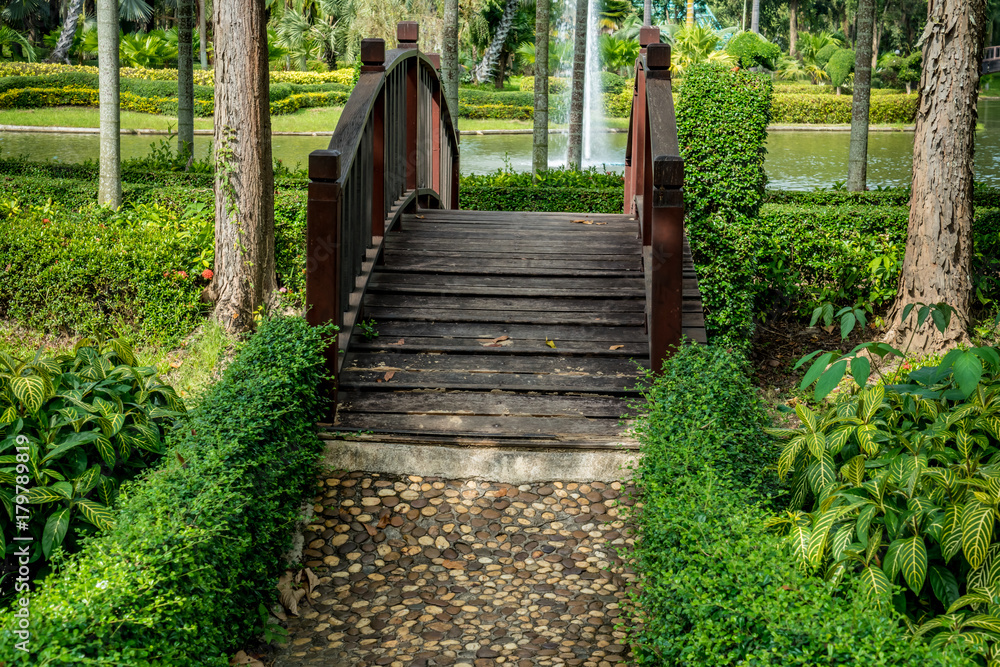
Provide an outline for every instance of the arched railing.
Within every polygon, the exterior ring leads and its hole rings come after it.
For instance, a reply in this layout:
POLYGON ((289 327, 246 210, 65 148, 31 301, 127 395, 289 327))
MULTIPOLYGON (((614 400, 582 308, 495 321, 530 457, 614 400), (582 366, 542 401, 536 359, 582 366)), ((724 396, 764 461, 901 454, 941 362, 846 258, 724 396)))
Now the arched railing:
POLYGON ((683 196, 684 164, 679 152, 675 114, 671 90, 670 45, 660 43, 659 28, 643 27, 640 32, 641 53, 637 60, 632 110, 625 159, 625 213, 637 217, 643 244, 643 265, 646 282, 647 322, 651 367, 658 371, 663 359, 680 343, 682 335, 684 237, 684 219, 683 196))
POLYGON ((445 101, 438 72, 439 56, 421 53, 417 46, 419 28, 416 22, 401 22, 398 27, 398 48, 386 52, 383 39, 362 40, 360 76, 340 118, 328 149, 310 153, 307 225, 306 317, 311 324, 336 323, 340 328, 337 344, 329 350, 330 370, 337 374, 361 313, 364 294, 374 266, 382 261, 383 236, 399 224, 401 213, 421 208, 458 208, 459 148, 453 116, 445 101))

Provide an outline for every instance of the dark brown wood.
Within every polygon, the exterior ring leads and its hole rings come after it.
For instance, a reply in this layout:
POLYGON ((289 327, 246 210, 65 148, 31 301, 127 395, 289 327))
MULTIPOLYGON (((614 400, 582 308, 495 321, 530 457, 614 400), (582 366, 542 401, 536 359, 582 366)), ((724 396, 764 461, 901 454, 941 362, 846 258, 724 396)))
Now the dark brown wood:
POLYGON ((416 48, 419 38, 419 24, 414 21, 402 21, 397 24, 397 39, 401 48, 416 48))
POLYGON ((343 392, 340 400, 346 410, 361 412, 394 414, 426 414, 483 416, 498 415, 547 417, 586 417, 619 418, 628 415, 628 407, 617 398, 606 396, 573 396, 536 394, 528 395, 493 392, 400 392, 384 393, 343 392))
MULTIPOLYGON (((306 313, 307 321, 313 326, 329 323, 341 325, 339 284, 340 226, 340 154, 334 151, 314 151, 309 158, 309 173, 311 181, 308 187, 307 210, 306 289, 306 299, 310 306, 306 313)), ((335 376, 338 358, 338 347, 335 339, 327 349, 327 365, 329 373, 335 376)))
POLYGON ((406 170, 406 189, 416 189, 418 176, 418 158, 417 141, 419 117, 417 113, 419 96, 418 88, 419 84, 419 60, 413 59, 407 62, 406 77, 406 108, 415 112, 406 114, 405 124, 406 128, 405 160, 406 170))
POLYGON ((371 216, 372 237, 385 237, 385 205, 385 113, 386 107, 384 89, 378 93, 373 110, 373 190, 371 198, 372 211, 371 216))

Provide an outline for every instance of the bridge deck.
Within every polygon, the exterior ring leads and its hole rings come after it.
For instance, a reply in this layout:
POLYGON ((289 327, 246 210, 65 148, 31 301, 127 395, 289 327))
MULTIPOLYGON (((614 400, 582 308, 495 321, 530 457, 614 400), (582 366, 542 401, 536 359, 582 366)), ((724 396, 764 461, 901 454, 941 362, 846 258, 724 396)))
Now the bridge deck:
MULTIPOLYGON (((403 215, 401 229, 386 234, 383 265, 376 269, 364 297, 364 318, 375 320, 378 337, 368 340, 356 331, 347 352, 339 382, 339 408, 336 423, 325 428, 358 438, 398 442, 436 442, 455 445, 606 447, 626 444, 628 400, 635 397, 649 354, 645 322, 645 293, 641 241, 636 238, 637 221, 624 215, 421 210, 417 215, 403 215)), ((705 341, 704 325, 693 265, 685 256, 684 333, 695 341, 705 341)))

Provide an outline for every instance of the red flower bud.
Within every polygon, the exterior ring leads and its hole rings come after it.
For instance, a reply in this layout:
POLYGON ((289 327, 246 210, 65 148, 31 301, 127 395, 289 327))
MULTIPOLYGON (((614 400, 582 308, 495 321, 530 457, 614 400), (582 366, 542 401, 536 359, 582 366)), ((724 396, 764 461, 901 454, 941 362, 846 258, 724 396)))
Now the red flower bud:
POLYGON ((209 269, 205 269, 201 274, 202 277, 207 280, 211 280, 212 279, 214 275, 213 271, 209 269))

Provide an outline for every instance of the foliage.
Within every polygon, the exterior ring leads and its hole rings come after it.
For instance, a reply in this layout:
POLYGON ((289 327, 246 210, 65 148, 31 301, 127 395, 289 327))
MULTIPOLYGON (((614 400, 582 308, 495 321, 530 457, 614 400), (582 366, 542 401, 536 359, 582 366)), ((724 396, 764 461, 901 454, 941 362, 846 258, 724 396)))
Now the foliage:
POLYGON ((709 334, 742 350, 748 345, 753 326, 753 297, 756 268, 755 218, 763 201, 766 178, 763 167, 767 126, 770 120, 771 82, 767 75, 714 64, 703 64, 691 68, 686 77, 676 105, 679 148, 686 164, 684 195, 688 235, 697 269, 709 334))
POLYGON ((541 170, 533 177, 532 172, 516 172, 509 168, 499 168, 490 174, 462 176, 460 180, 460 192, 469 187, 482 187, 486 186, 502 188, 513 187, 528 187, 605 188, 624 191, 624 180, 621 174, 600 170, 595 167, 590 167, 579 171, 564 167, 541 170))
POLYGON ((140 68, 161 68, 170 63, 176 63, 178 55, 177 36, 176 31, 172 31, 172 41, 164 31, 153 31, 149 33, 122 34, 119 39, 119 53, 122 66, 140 68))
POLYGON ((907 56, 890 53, 884 54, 878 61, 878 74, 883 81, 894 86, 906 86, 908 90, 912 84, 919 82, 921 71, 922 52, 915 51, 907 56))
MULTIPOLYGON (((778 123, 800 124, 798 123, 833 124, 851 123, 852 97, 844 95, 811 94, 774 95, 773 106, 773 122, 778 123)), ((869 121, 874 124, 912 123, 915 119, 917 104, 917 95, 889 94, 871 95, 869 121)))
MULTIPOLYGON (((320 72, 272 71, 269 76, 271 83, 290 83, 303 85, 331 83, 352 86, 354 82, 354 71, 350 68, 343 68, 332 71, 320 72)), ((36 76, 52 74, 81 73, 98 74, 98 67, 89 66, 40 63, 0 62, 0 76, 36 76)), ((133 68, 121 67, 120 72, 121 79, 133 79, 177 81, 177 69, 154 69, 138 67, 133 68)), ((214 71, 194 69, 195 84, 210 86, 214 85, 214 71)))
POLYGON ((747 68, 761 66, 772 70, 777 69, 778 58, 782 54, 779 46, 767 41, 752 31, 744 31, 731 38, 726 45, 726 51, 743 67, 747 68))
POLYGON ((821 68, 825 69, 829 61, 835 53, 836 53, 843 48, 838 44, 830 42, 824 46, 815 53, 814 60, 815 64, 821 68))
MULTIPOLYGON (((564 77, 555 77, 549 77, 549 95, 555 97, 563 94, 569 91, 570 80, 564 77)), ((533 92, 534 88, 534 76, 526 76, 521 78, 519 85, 519 90, 527 92, 533 92)))
POLYGON ((31 600, 31 640, 28 654, 15 649, 17 620, 9 611, 0 616, 0 659, 8 665, 89 664, 144 666, 172 664, 227 665, 230 648, 248 639, 256 624, 259 605, 274 603, 273 580, 283 566, 279 556, 286 551, 322 445, 313 428, 327 402, 322 388, 325 360, 322 351, 331 331, 312 327, 296 317, 266 321, 192 414, 190 426, 173 433, 168 440, 168 455, 153 473, 123 489, 115 528, 86 543, 80 554, 67 560, 34 591, 31 600))
POLYGON ((849 75, 853 72, 855 61, 855 54, 853 50, 849 49, 838 49, 830 58, 825 67, 826 72, 829 74, 831 83, 835 88, 842 86, 847 80, 849 75))
POLYGON ((460 207, 465 210, 524 211, 552 211, 590 213, 621 213, 623 209, 623 192, 621 188, 617 189, 576 187, 528 186, 521 185, 501 187, 497 186, 472 185, 460 187, 460 207))
POLYGON ((797 569, 783 540, 765 530, 764 523, 771 513, 759 505, 768 490, 759 475, 773 461, 763 429, 767 423, 740 357, 717 347, 683 346, 644 391, 645 406, 635 428, 643 452, 633 476, 643 506, 631 515, 638 537, 628 556, 638 579, 631 591, 629 637, 636 665, 880 665, 972 665, 954 650, 938 651, 920 643, 912 644, 892 614, 855 595, 847 584, 836 587, 797 569))
POLYGON ((671 69, 672 73, 679 76, 685 76, 689 68, 695 64, 707 61, 722 64, 727 64, 733 61, 732 56, 719 48, 723 34, 708 27, 696 24, 679 29, 671 35, 672 42, 671 69))
POLYGON ((799 31, 797 45, 797 49, 805 64, 817 65, 822 68, 836 49, 842 45, 842 40, 828 32, 811 33, 799 31), (818 55, 822 52, 822 56, 818 55))
POLYGON ((0 514, 0 559, 19 546, 13 538, 31 536, 41 548, 34 553, 35 568, 47 561, 61 544, 74 551, 80 537, 96 529, 107 530, 113 522, 111 509, 121 484, 161 458, 163 451, 163 437, 173 419, 184 414, 184 405, 173 389, 163 383, 152 368, 140 368, 130 346, 119 338, 105 342, 84 338, 77 342, 72 353, 46 359, 41 349, 33 358, 19 359, 0 353, 0 452, 0 498, 6 511, 0 514), (28 528, 20 531, 15 522, 26 517, 14 513, 14 504, 31 505, 28 528))
POLYGON ((607 68, 618 75, 632 77, 635 63, 640 51, 640 45, 637 39, 625 39, 607 34, 601 34, 599 43, 602 65, 607 68))

